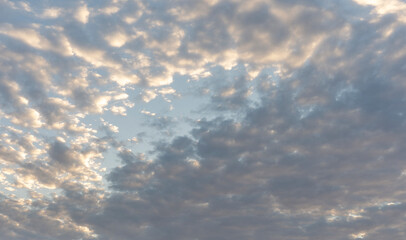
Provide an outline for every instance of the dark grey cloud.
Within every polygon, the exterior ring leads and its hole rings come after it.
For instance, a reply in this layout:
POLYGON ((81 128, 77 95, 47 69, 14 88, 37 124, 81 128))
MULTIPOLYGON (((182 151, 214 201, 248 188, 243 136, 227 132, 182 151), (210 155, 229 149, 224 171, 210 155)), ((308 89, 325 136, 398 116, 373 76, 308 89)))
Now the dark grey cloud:
MULTIPOLYGON (((402 201, 403 169, 403 124, 392 125, 392 129, 388 129, 385 122, 379 119, 379 115, 389 117, 386 109, 391 105, 378 96, 392 95, 397 100, 397 94, 390 81, 383 82, 378 89, 379 94, 371 100, 370 91, 357 91, 352 99, 336 99, 336 91, 316 89, 326 99, 319 110, 304 117, 297 110, 297 105, 302 103, 306 95, 296 93, 299 85, 303 93, 317 87, 311 78, 297 86, 295 78, 282 82, 275 96, 264 98, 261 107, 249 110, 243 122, 219 119, 201 121, 193 131, 194 142, 187 138, 177 138, 172 143, 159 145, 157 150, 161 152, 155 163, 135 161, 113 171, 110 178, 114 188, 123 192, 109 199, 103 214, 105 219, 120 219, 119 238, 130 239, 131 234, 148 239, 186 239, 190 238, 205 239, 226 239, 231 236, 247 239, 266 236, 271 233, 279 239, 324 239, 334 233, 333 239, 349 239, 365 232, 370 239, 378 239, 384 234, 400 239, 404 232, 398 223, 376 220, 383 215, 390 216, 393 208, 403 213, 403 208, 384 204, 402 201), (364 101, 371 101, 374 111, 370 110, 364 101), (196 158, 199 165, 194 165, 188 159, 196 158), (135 230, 131 228, 132 224, 145 227, 135 230), (380 208, 373 204, 383 204, 380 208), (330 216, 338 216, 329 220, 330 216)), ((369 81, 358 86, 375 89, 375 81, 369 81)), ((110 221, 104 223, 96 222, 96 229, 103 226, 116 226, 110 221)), ((111 227, 104 235, 115 234, 115 230, 111 227)), ((308 69, 301 74, 309 74, 308 69)))
POLYGON ((73 153, 68 146, 67 146, 62 142, 57 140, 50 145, 48 152, 53 165, 54 164, 59 165, 63 168, 65 168, 69 169, 77 167, 80 165, 79 160, 80 159, 76 159, 73 153))
MULTIPOLYGON (((404 130, 405 126, 403 96, 404 89, 397 78, 398 74, 386 72, 386 68, 397 64, 397 60, 384 62, 378 52, 390 47, 391 40, 383 39, 376 35, 380 24, 385 24, 385 20, 375 23, 360 22, 358 27, 365 31, 355 31, 344 45, 339 45, 331 39, 325 42, 324 48, 339 47, 343 53, 339 56, 318 51, 312 60, 288 78, 281 79, 273 89, 259 91, 261 98, 260 106, 249 108, 242 121, 228 119, 200 120, 191 133, 193 138, 176 138, 172 142, 158 144, 158 157, 154 162, 134 161, 114 170, 110 176, 113 187, 121 192, 107 200, 102 219, 120 219, 121 225, 117 227, 120 239, 130 239, 131 234, 147 239, 227 239, 231 237, 242 239, 266 238, 270 234, 279 239, 323 239, 327 237, 335 239, 380 239, 386 235, 400 240, 405 233, 402 227, 404 211, 403 207, 404 161, 404 130), (324 63, 320 60, 340 62, 341 66, 324 63), (142 228, 135 230, 131 229, 132 224, 142 228)), ((105 236, 113 236, 115 231, 112 220, 95 221, 95 230, 110 226, 109 231, 103 231, 105 236)), ((257 81, 268 81, 265 77, 257 81)))

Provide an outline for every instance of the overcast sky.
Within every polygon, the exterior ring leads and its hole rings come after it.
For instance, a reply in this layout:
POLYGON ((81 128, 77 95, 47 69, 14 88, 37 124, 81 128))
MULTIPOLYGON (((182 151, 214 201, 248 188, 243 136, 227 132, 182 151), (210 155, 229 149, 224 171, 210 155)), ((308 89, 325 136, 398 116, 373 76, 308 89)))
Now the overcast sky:
POLYGON ((108 0, 70 1, 56 0, 0 0, 0 239, 13 240, 301 240, 406 239, 406 0, 108 0))

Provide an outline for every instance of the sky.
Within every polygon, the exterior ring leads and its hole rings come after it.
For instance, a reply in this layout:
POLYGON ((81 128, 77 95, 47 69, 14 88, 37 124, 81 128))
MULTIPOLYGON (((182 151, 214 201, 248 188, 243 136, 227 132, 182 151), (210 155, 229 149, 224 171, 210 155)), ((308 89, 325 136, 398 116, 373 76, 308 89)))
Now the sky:
POLYGON ((297 240, 406 239, 406 0, 91 0, 87 1, 37 0, 0 0, 0 240, 263 240, 297 240))

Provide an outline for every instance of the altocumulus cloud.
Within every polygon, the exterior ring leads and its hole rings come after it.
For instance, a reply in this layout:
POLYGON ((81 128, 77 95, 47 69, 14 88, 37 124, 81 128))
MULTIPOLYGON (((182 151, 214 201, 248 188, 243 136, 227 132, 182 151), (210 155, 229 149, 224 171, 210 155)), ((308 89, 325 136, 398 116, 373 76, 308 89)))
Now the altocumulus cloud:
POLYGON ((406 149, 405 93, 406 59, 406 3, 400 0, 382 1, 352 0, 337 1, 227 0, 188 0, 38 1, 20 1, 0 0, 0 238, 13 240, 56 239, 144 240, 273 239, 283 240, 328 239, 386 239, 403 240, 406 236, 406 149))

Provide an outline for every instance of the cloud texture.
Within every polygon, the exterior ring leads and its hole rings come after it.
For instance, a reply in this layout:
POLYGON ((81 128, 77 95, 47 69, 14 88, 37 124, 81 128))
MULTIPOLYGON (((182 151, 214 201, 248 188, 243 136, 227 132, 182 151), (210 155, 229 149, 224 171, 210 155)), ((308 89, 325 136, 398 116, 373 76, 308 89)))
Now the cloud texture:
POLYGON ((0 0, 0 231, 2 238, 11 240, 52 239, 143 239, 147 240, 270 239, 286 240, 405 239, 406 231, 406 162, 406 126, 405 115, 406 37, 405 2, 400 0, 385 1, 349 0, 340 1, 224 0, 184 0, 44 1, 18 1, 0 0))

